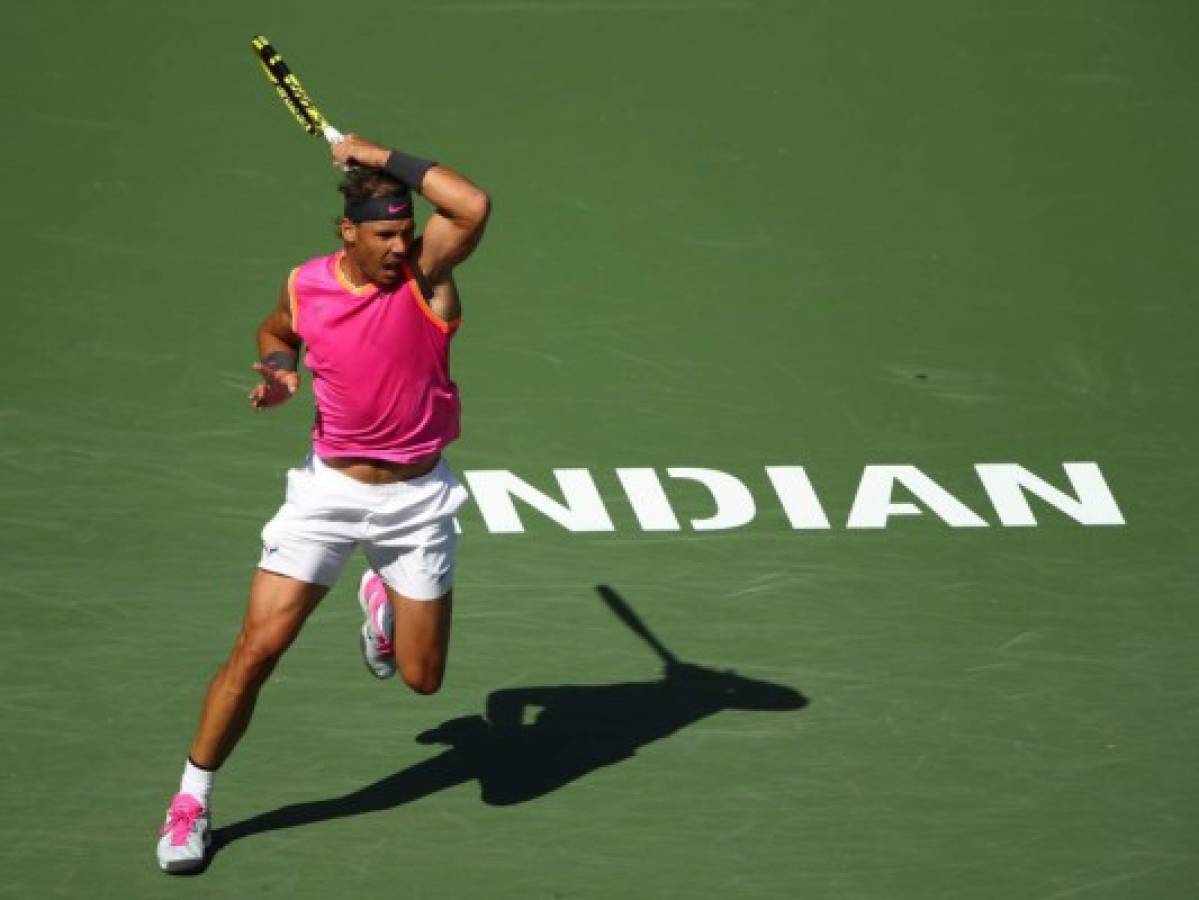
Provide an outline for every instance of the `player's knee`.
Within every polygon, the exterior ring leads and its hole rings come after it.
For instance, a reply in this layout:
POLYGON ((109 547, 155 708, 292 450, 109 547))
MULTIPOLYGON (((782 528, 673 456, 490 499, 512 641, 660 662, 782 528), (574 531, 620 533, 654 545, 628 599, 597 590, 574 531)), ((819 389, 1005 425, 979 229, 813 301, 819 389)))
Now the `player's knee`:
POLYGON ((239 638, 233 654, 233 667, 247 683, 256 684, 265 681, 286 649, 288 643, 277 636, 262 630, 243 631, 239 638))
POLYGON ((417 694, 430 695, 437 693, 442 685, 444 673, 444 667, 437 664, 419 663, 410 665, 401 665, 400 671, 401 676, 406 685, 417 694))

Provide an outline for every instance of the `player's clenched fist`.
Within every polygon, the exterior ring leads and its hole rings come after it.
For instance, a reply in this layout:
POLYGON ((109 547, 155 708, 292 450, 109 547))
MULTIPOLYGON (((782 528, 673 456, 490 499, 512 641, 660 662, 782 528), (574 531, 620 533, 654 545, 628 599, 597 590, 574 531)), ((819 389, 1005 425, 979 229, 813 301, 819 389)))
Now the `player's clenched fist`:
POLYGON ((341 166, 359 166, 373 168, 384 168, 392 151, 356 134, 351 133, 345 135, 341 141, 331 144, 330 151, 334 164, 341 166))

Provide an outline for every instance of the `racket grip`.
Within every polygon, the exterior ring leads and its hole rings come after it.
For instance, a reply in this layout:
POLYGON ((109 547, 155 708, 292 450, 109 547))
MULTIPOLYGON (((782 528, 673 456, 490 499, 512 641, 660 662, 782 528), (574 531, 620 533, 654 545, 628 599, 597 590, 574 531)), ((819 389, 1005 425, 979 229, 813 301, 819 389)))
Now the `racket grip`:
MULTIPOLYGON (((337 129, 331 125, 326 124, 322 128, 322 134, 330 145, 339 143, 345 139, 345 136, 337 129)), ((343 171, 348 172, 351 166, 342 165, 338 167, 343 171)))

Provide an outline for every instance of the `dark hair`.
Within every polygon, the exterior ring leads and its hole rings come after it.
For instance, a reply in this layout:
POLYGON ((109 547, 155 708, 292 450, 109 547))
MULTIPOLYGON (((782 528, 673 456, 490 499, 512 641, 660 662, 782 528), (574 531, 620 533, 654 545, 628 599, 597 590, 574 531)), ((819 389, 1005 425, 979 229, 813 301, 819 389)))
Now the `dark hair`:
MULTIPOLYGON (((408 197, 409 193, 404 184, 384 170, 364 167, 350 167, 336 189, 344 196, 346 206, 375 198, 408 197)), ((336 237, 341 238, 341 215, 334 219, 336 237)))
POLYGON ((409 193, 403 183, 390 174, 380 169, 353 167, 345 175, 338 188, 348 203, 357 203, 369 199, 395 197, 409 193))

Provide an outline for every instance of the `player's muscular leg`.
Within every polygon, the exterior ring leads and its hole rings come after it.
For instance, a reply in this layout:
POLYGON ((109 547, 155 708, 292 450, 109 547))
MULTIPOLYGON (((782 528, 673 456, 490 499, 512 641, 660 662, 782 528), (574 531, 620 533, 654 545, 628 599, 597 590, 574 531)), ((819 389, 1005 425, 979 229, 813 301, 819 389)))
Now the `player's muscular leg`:
POLYGON ((452 613, 452 591, 438 599, 430 601, 416 601, 403 597, 388 586, 387 590, 394 613, 394 644, 397 668, 405 683, 413 690, 422 694, 433 694, 440 688, 446 665, 452 613))
POLYGON ((329 590, 324 586, 306 583, 257 569, 253 577, 245 620, 229 657, 211 681, 204 702, 199 726, 191 750, 191 758, 199 765, 215 769, 226 759, 248 726, 259 691, 283 653, 294 640, 308 616, 329 590))

